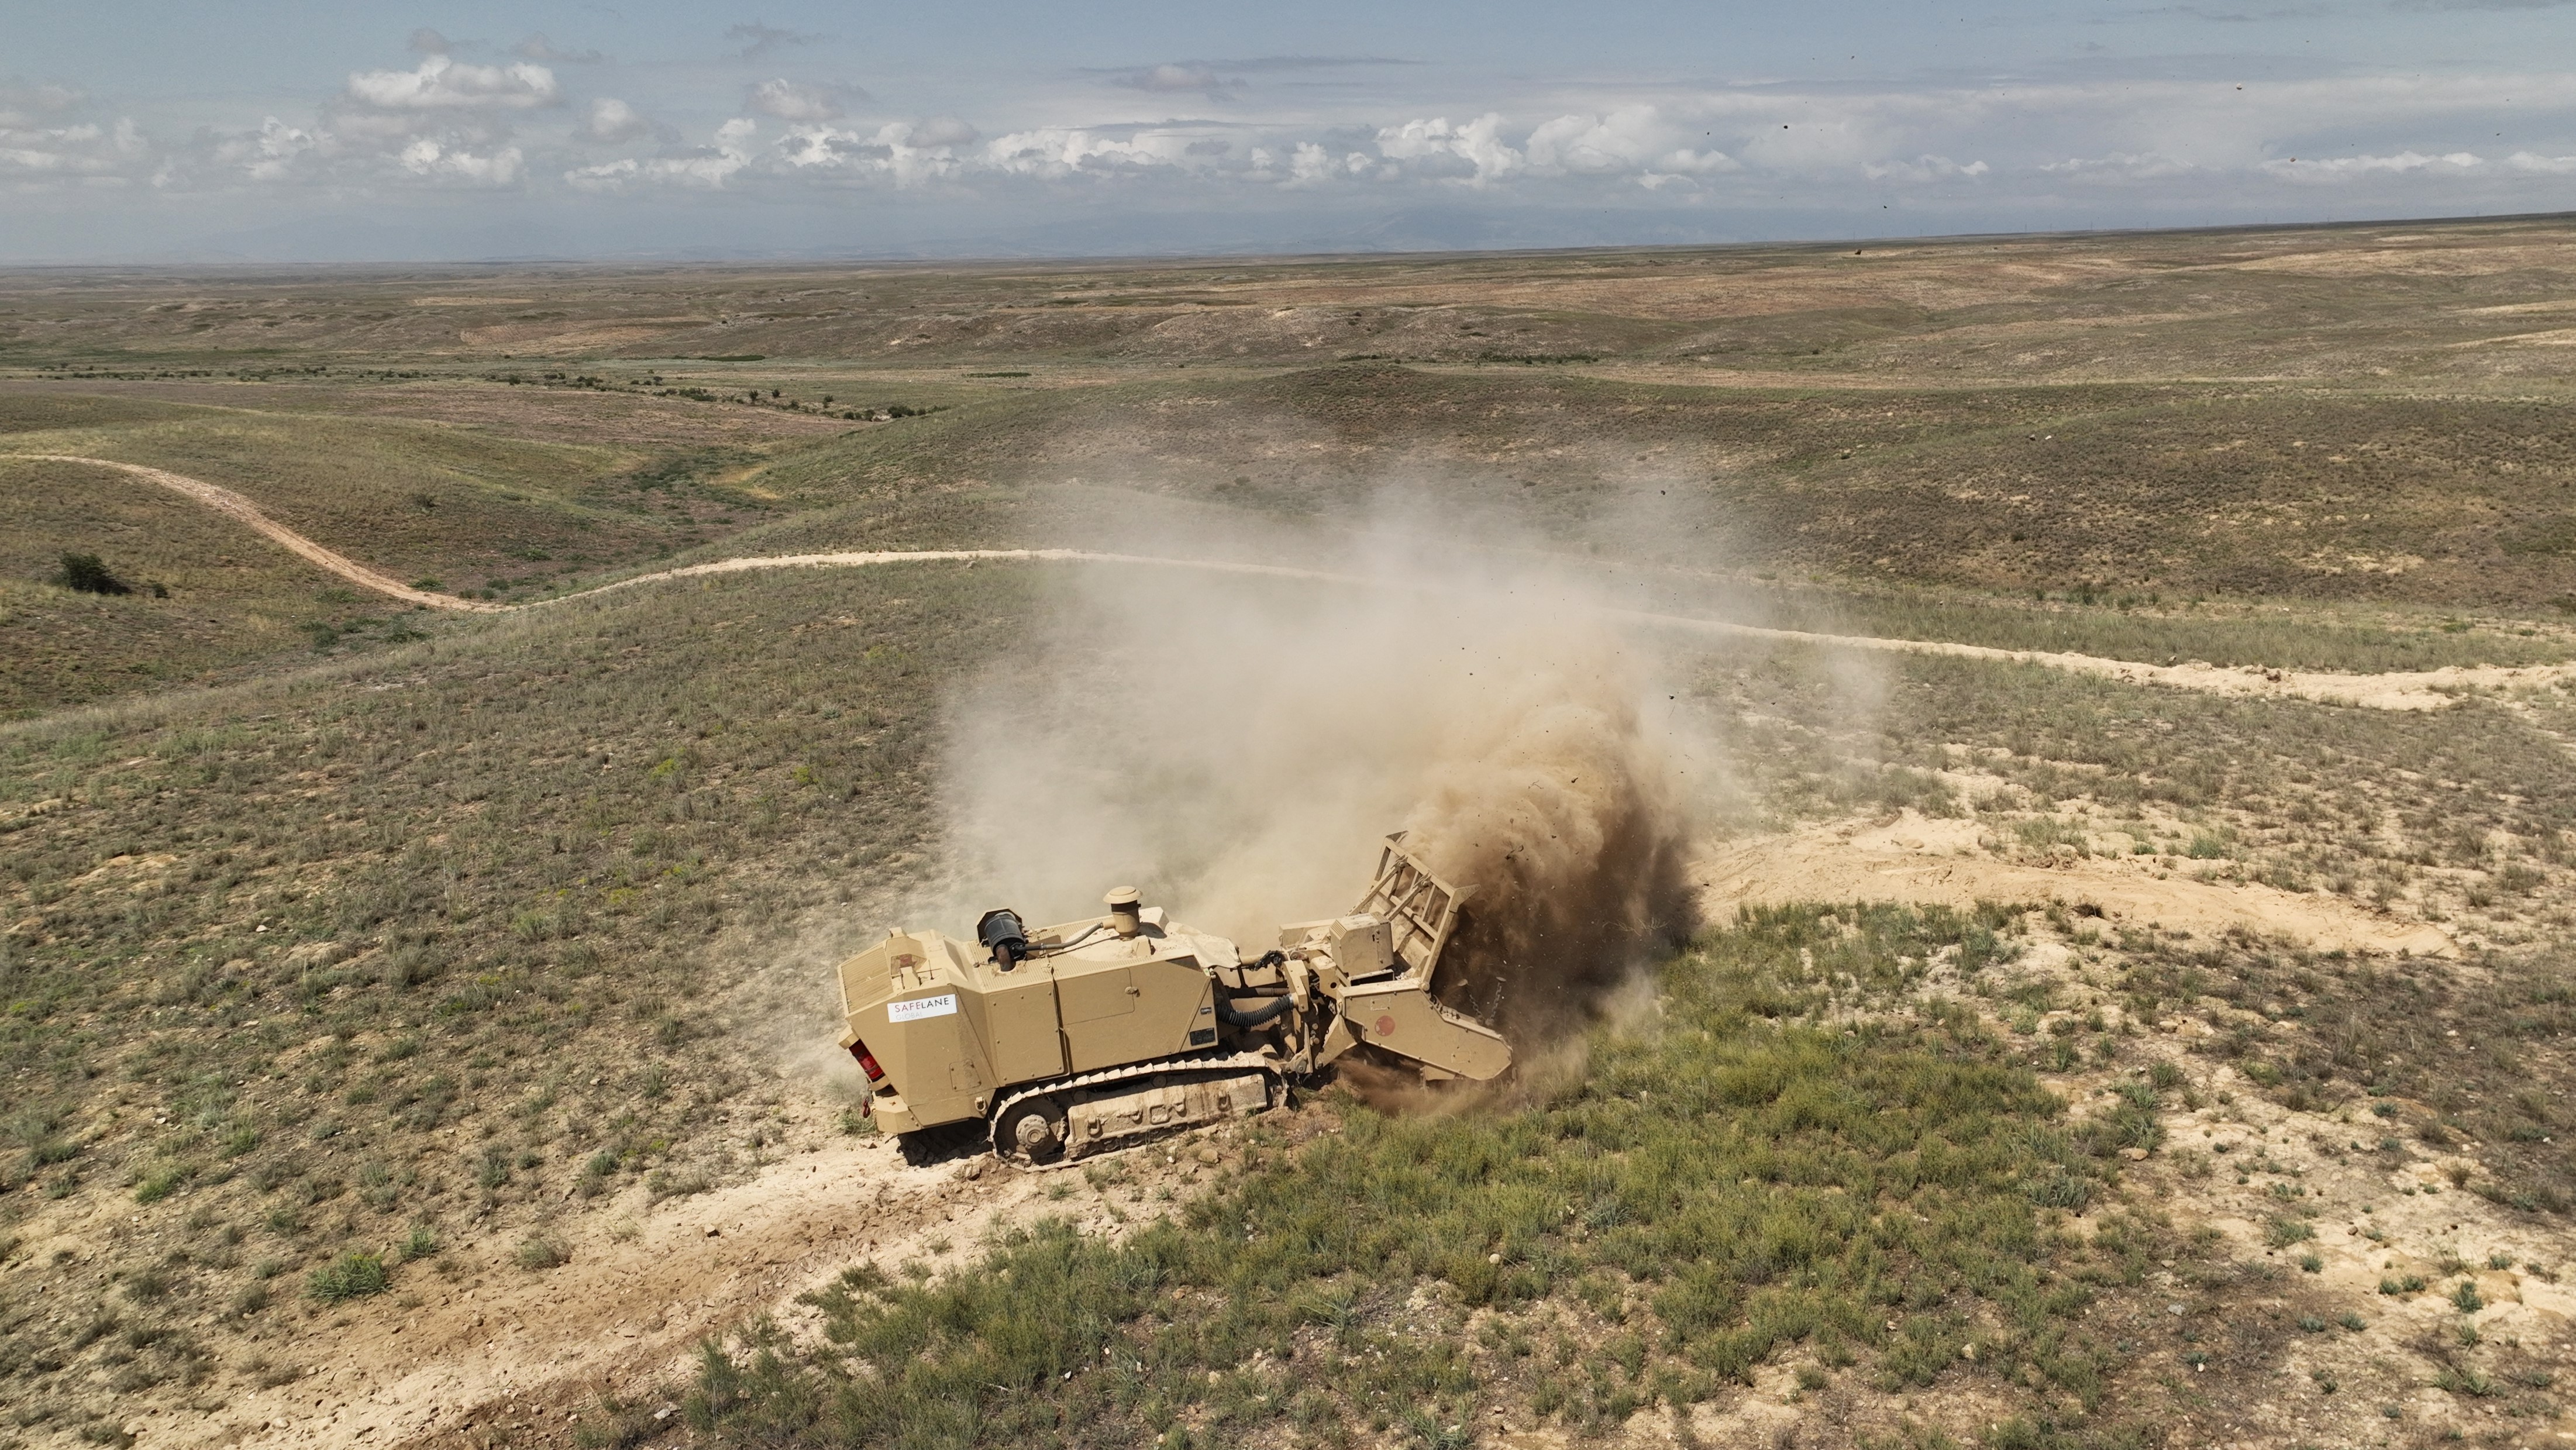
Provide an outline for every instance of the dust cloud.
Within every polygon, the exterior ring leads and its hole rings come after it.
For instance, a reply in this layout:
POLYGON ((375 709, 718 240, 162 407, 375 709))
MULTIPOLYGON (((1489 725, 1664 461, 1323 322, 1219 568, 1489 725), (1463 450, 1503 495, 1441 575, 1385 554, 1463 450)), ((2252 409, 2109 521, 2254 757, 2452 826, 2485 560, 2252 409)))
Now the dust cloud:
MULTIPOLYGON (((921 909, 962 924, 987 907, 1010 906, 1033 923, 1095 916, 1107 887, 1132 883, 1179 920, 1262 950, 1282 923, 1347 912, 1362 895, 1384 835, 1396 828, 1443 878, 1476 889, 1461 936, 1441 968, 1440 995, 1529 1046, 1582 1022, 1637 964, 1691 928, 1687 862, 1701 807, 1723 780, 1723 755, 1680 703, 1651 640, 1611 627, 1588 584, 1541 566, 1481 567, 1496 550, 1424 546, 1424 529, 1383 527, 1324 546, 1332 569, 1367 584, 1196 576, 1129 567, 1072 565, 1034 577, 1043 625, 954 699, 942 768, 953 879, 921 909)), ((1221 539, 1132 539, 1132 552, 1201 557, 1232 552, 1221 539)))

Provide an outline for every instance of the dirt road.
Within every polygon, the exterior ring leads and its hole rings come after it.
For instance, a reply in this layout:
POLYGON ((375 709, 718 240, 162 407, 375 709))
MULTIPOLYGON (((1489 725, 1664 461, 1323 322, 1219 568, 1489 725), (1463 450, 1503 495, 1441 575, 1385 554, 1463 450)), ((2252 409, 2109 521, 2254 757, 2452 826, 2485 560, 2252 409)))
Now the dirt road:
POLYGON ((795 1300, 855 1265, 874 1263, 891 1277, 913 1262, 941 1271, 970 1259, 997 1232, 1051 1214, 1090 1236, 1116 1237, 1185 1203, 1236 1160, 1232 1129, 1215 1129, 1199 1147, 1173 1140, 1118 1156, 1115 1184, 1093 1184, 1079 1174, 1017 1171, 983 1156, 918 1168, 904 1165, 887 1139, 841 1136, 820 1100, 798 1112, 804 1144, 739 1183, 653 1204, 639 1185, 624 1200, 559 1224, 569 1261, 546 1271, 521 1268, 507 1243, 458 1246, 430 1263, 402 1267, 392 1293, 340 1307, 305 1306, 309 1333, 299 1337, 295 1379, 233 1396, 218 1409, 176 1424, 150 1417, 124 1426, 152 1443, 210 1447, 569 1445, 576 1419, 610 1393, 630 1402, 690 1381, 699 1344, 763 1314, 798 1332, 813 1316, 795 1300))
MULTIPOLYGON (((2215 666, 2204 662, 2158 665, 2061 652, 2016 650, 1949 642, 1821 634, 1643 611, 1604 609, 1605 617, 1641 626, 1851 650, 1948 656, 2028 664, 2128 682, 2228 695, 2298 698, 2393 710, 2437 710, 2464 693, 2544 687, 2576 679, 2576 665, 2446 667, 2438 670, 2360 674, 2215 666)), ((1373 586, 1382 582, 1340 573, 1242 562, 1063 549, 868 551, 736 558, 639 575, 574 594, 518 605, 498 605, 413 589, 296 533, 262 514, 252 502, 232 490, 174 473, 129 463, 70 455, 20 454, 12 457, 113 468, 146 479, 230 515, 316 565, 365 588, 423 607, 481 613, 542 608, 607 592, 671 580, 769 569, 874 567, 910 563, 979 561, 1090 562, 1373 586)))
POLYGON ((40 461, 98 466, 122 471, 171 490, 237 520, 317 566, 375 592, 421 606, 467 612, 493 612, 505 607, 412 588, 315 542, 265 516, 252 501, 235 491, 181 474, 135 464, 83 456, 47 454, 15 454, 10 457, 40 461))

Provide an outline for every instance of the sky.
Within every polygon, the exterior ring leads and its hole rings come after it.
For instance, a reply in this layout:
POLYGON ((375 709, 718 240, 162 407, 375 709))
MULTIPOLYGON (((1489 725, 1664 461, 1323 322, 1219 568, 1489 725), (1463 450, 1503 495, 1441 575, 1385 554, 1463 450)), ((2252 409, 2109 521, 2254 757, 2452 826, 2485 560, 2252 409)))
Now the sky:
POLYGON ((373 3, 0 0, 0 262, 343 262, 1089 256, 1695 243, 2576 211, 2576 0, 2216 0, 2203 4, 1959 0, 1952 4, 1491 0, 1487 4, 921 3, 373 3))

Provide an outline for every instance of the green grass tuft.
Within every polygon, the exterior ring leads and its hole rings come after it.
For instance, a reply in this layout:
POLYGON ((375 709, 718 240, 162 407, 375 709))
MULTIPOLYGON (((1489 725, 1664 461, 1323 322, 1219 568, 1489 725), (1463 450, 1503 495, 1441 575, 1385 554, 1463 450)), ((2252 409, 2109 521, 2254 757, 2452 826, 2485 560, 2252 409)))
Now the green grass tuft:
POLYGON ((311 1298, 324 1302, 337 1303, 382 1293, 389 1285, 388 1271, 381 1257, 372 1253, 353 1251, 343 1255, 326 1267, 314 1271, 308 1278, 307 1293, 311 1298))

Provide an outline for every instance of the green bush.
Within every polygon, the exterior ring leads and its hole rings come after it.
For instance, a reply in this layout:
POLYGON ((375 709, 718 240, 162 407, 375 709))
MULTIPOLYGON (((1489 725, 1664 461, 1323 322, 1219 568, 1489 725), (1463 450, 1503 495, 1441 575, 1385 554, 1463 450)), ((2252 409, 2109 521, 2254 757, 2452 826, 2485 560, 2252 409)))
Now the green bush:
POLYGON ((343 1255, 328 1266, 314 1271, 308 1278, 307 1292, 310 1297, 323 1302, 341 1302, 382 1293, 389 1285, 388 1271, 381 1257, 372 1253, 353 1251, 343 1255))
POLYGON ((2291 1218, 2273 1217, 2267 1224, 2266 1241, 2269 1246, 2277 1249, 2312 1240, 2316 1237, 2314 1226, 2303 1220, 2291 1218))
POLYGON ((184 1163, 164 1163, 148 1170, 138 1182, 134 1194, 135 1202, 142 1204, 151 1204, 165 1198, 196 1176, 198 1169, 194 1164, 184 1163))
POLYGON ((133 594, 133 586, 118 578, 105 565, 100 555, 93 553, 63 552, 59 558, 59 566, 51 581, 64 588, 80 592, 109 596, 120 596, 133 594))

